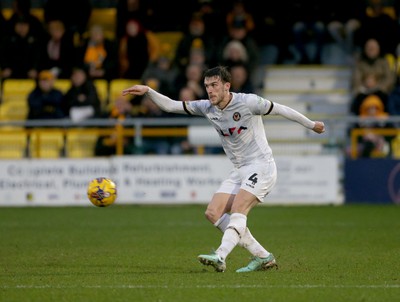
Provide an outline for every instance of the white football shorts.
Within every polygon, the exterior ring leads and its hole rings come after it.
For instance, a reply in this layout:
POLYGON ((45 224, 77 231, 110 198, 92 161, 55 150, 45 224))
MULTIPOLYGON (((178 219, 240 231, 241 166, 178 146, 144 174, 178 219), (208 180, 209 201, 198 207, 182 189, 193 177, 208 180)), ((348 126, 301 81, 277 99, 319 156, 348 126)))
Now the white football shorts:
POLYGON ((271 160, 266 163, 260 164, 255 164, 244 166, 239 169, 235 168, 229 173, 229 178, 223 181, 216 193, 227 193, 236 195, 240 189, 246 190, 256 196, 260 202, 264 202, 265 197, 270 193, 276 182, 277 178, 277 168, 274 160, 271 160))

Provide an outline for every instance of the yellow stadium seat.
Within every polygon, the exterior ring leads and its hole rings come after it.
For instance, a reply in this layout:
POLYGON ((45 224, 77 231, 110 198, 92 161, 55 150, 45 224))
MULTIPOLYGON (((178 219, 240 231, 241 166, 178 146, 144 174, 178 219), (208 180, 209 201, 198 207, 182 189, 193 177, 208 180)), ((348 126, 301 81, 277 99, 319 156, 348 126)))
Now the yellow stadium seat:
POLYGON ((64 142, 64 134, 63 130, 59 129, 45 129, 47 128, 39 129, 35 128, 32 132, 30 136, 30 143, 29 145, 30 157, 35 158, 58 158, 63 156, 64 142))
POLYGON ((392 154, 393 158, 398 159, 400 159, 400 134, 398 135, 392 139, 391 144, 392 150, 392 154))
POLYGON ((101 106, 101 108, 104 112, 107 108, 107 107, 109 96, 109 88, 108 81, 104 79, 94 79, 93 82, 96 88, 100 100, 101 106))
POLYGON ((161 46, 161 53, 171 59, 175 59, 175 53, 178 45, 183 36, 183 33, 178 31, 170 31, 166 32, 156 32, 154 33, 155 35, 158 39, 161 46))
MULTIPOLYGON (((30 93, 36 86, 35 81, 30 79, 6 79, 3 84, 2 89, 2 103, 0 106, 0 120, 24 120, 27 118, 29 110, 28 101, 28 97, 30 93)), ((70 79, 57 79, 55 82, 55 87, 59 89, 64 93, 68 90, 71 85, 70 79)))
MULTIPOLYGON (((39 21, 44 22, 44 9, 42 8, 31 8, 30 13, 39 19, 39 21)), ((10 19, 12 15, 14 12, 12 8, 3 8, 1 11, 1 12, 6 20, 10 19)))
POLYGON ((11 8, 2 8, 2 10, 1 11, 3 15, 6 20, 10 19, 13 13, 13 9, 11 8))
POLYGON ((109 100, 108 109, 111 109, 116 99, 121 97, 122 95, 122 91, 127 88, 128 88, 134 85, 141 84, 141 80, 137 79, 136 80, 126 79, 113 79, 115 80, 111 80, 109 90, 109 100))
POLYGON ((42 8, 31 8, 30 13, 37 18, 38 18, 43 24, 45 20, 44 15, 44 9, 42 8))
POLYGON ((67 132, 66 139, 66 156, 70 158, 90 158, 94 156, 95 146, 98 138, 98 134, 94 130, 94 132, 87 130, 72 129, 67 132))
POLYGON ((58 89, 64 94, 69 90, 72 84, 71 85, 71 80, 67 79, 56 79, 54 83, 54 87, 58 89))
POLYGON ((29 94, 36 86, 35 80, 31 79, 4 79, 2 87, 2 104, 6 103, 11 102, 15 103, 16 102, 26 103, 29 94))
POLYGON ((26 153, 27 141, 27 133, 24 129, 11 127, 0 127, 0 159, 17 159, 24 158, 26 153))
POLYGON ((0 105, 0 120, 3 121, 21 121, 26 120, 28 113, 29 109, 27 100, 26 102, 7 102, 3 104, 0 105))
POLYGON ((88 27, 87 25, 88 30, 94 25, 101 25, 105 33, 106 37, 113 39, 115 38, 116 28, 116 15, 117 11, 116 8, 93 8, 88 22, 88 27))

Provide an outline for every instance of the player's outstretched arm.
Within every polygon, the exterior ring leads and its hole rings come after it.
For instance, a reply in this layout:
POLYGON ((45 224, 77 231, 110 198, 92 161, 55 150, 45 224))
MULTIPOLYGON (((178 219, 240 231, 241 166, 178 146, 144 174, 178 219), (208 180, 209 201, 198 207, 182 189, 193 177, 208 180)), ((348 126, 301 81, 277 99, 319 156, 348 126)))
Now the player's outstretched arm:
POLYGON ((140 96, 146 94, 153 101, 157 104, 160 109, 167 112, 180 113, 186 113, 183 106, 183 102, 173 100, 166 96, 156 91, 145 85, 135 85, 131 87, 123 90, 122 93, 123 96, 129 95, 140 96))
POLYGON ((270 113, 270 114, 275 115, 280 115, 288 119, 299 123, 305 127, 310 129, 317 133, 322 133, 325 131, 325 127, 323 122, 317 121, 313 121, 311 120, 301 113, 287 106, 279 104, 274 102, 273 105, 271 102, 272 109, 270 113))
POLYGON ((129 94, 132 95, 136 95, 138 96, 143 95, 149 91, 149 87, 144 85, 135 85, 131 87, 123 90, 122 93, 123 96, 125 96, 129 94))

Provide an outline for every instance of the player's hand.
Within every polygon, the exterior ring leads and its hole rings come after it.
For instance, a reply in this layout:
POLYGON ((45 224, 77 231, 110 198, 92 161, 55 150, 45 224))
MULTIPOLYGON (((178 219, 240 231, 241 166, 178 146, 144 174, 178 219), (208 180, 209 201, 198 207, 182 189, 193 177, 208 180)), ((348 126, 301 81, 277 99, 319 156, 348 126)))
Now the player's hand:
POLYGON ((145 85, 135 85, 131 87, 123 90, 122 93, 123 96, 125 96, 129 94, 132 95, 139 95, 137 96, 143 95, 147 92, 149 91, 149 87, 145 85))
POLYGON ((313 129, 311 129, 315 132, 320 134, 325 132, 325 126, 323 122, 319 121, 315 121, 315 124, 313 129))

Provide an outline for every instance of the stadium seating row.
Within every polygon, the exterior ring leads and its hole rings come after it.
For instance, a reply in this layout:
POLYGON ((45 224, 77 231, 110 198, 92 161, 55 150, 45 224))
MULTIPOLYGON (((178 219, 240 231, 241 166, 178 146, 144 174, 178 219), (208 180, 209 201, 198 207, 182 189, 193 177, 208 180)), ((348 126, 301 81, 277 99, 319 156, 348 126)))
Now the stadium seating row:
MULTIPOLYGON (((113 37, 115 36, 116 24, 116 15, 117 11, 116 8, 93 8, 88 23, 88 29, 92 24, 97 24, 101 25, 106 32, 113 37)), ((37 18, 43 23, 45 22, 44 17, 44 8, 31 8, 31 14, 37 18)), ((10 18, 13 13, 13 9, 9 8, 2 8, 1 12, 6 20, 10 18)))
MULTIPOLYGON (((88 29, 93 25, 100 25, 104 30, 106 37, 111 39, 115 39, 116 29, 116 22, 117 8, 92 8, 91 15, 88 21, 87 28, 88 29)), ((154 32, 153 34, 160 44, 161 49, 164 54, 171 58, 173 57, 175 53, 176 47, 183 34, 182 32, 176 31, 167 31, 165 32, 154 32)), ((31 14, 38 18, 42 22, 44 23, 44 10, 41 8, 31 8, 31 14)), ((10 18, 13 12, 13 10, 9 8, 4 8, 0 10, 6 20, 10 18)))
MULTIPOLYGON (((59 128, 45 128, 25 129, 21 127, 7 127, 0 127, 0 133, 1 137, 0 144, 0 159, 40 158, 59 158, 63 157, 74 158, 86 158, 94 156, 96 142, 100 135, 109 135, 116 130, 112 128, 107 129, 91 128, 93 129, 74 128, 67 129, 59 128)), ((132 129, 126 129, 120 134, 133 136, 132 129)))
MULTIPOLYGON (((27 98, 29 93, 33 90, 36 84, 34 80, 30 79, 5 79, 0 87, 1 93, 0 116, 0 121, 25 120, 27 116, 28 110, 27 98)), ((109 82, 103 79, 98 79, 94 81, 94 83, 97 89, 101 103, 102 110, 106 111, 111 108, 117 98, 121 96, 122 90, 133 85, 140 83, 140 80, 116 79, 109 82)), ((57 79, 55 82, 55 87, 59 89, 64 93, 70 88, 71 84, 70 80, 66 79, 57 79)))
POLYGON ((0 152, 0 159, 20 159, 28 156, 34 158, 57 158, 61 157, 63 152, 68 153, 68 157, 75 158, 80 157, 93 156, 94 148, 97 138, 96 134, 82 134, 76 131, 72 131, 66 135, 66 142, 64 142, 64 132, 61 130, 54 129, 42 131, 38 129, 30 133, 23 129, 12 128, 6 129, 1 129, 0 152), (64 151, 64 143, 66 151, 64 151))

